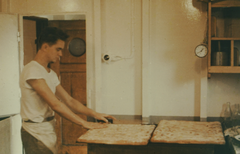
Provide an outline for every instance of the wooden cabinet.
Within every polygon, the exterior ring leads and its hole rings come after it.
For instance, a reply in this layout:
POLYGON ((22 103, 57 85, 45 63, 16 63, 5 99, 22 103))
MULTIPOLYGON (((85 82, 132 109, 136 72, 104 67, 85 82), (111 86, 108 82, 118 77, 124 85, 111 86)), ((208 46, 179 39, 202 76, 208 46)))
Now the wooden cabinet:
POLYGON ((240 73, 240 0, 227 0, 225 1, 213 2, 209 2, 208 9, 208 48, 209 52, 208 57, 208 77, 210 77, 212 73, 240 73))

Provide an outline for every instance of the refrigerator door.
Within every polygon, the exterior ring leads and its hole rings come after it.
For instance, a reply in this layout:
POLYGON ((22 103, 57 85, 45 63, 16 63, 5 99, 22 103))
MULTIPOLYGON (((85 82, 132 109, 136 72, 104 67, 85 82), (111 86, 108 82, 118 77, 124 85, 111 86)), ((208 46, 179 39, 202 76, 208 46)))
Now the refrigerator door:
POLYGON ((19 60, 18 39, 18 17, 17 15, 9 14, 0 14, 0 47, 0 118, 15 114, 18 114, 20 111, 20 97, 19 76, 19 60))

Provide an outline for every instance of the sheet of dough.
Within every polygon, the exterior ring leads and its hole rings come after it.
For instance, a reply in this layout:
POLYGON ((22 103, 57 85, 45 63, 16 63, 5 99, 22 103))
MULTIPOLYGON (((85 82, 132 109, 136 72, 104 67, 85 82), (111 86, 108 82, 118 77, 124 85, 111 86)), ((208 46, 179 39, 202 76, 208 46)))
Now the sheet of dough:
POLYGON ((88 131, 77 139, 77 142, 93 143, 104 144, 125 145, 147 145, 151 137, 151 135, 155 127, 155 125, 151 125, 131 124, 107 124, 108 126, 107 128, 99 129, 88 130, 88 131))
POLYGON ((189 144, 225 144, 225 140, 223 134, 221 124, 220 122, 205 122, 187 121, 167 120, 161 120, 158 125, 153 134, 153 137, 151 138, 151 142, 160 143, 170 143, 189 144))

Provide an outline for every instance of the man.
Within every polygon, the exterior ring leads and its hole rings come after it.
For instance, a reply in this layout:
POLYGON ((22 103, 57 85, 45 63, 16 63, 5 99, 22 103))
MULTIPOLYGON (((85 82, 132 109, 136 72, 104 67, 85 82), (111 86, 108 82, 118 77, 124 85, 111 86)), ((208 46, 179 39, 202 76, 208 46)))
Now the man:
POLYGON ((21 132, 23 144, 26 154, 54 154, 57 152, 56 147, 56 139, 55 126, 54 111, 58 113, 61 116, 87 129, 103 128, 107 125, 91 122, 87 122, 75 114, 78 113, 84 114, 106 122, 108 122, 106 118, 116 119, 109 115, 98 113, 86 107, 67 93, 61 85, 55 72, 48 67, 50 63, 54 63, 62 56, 62 52, 64 48, 65 42, 68 37, 64 32, 56 28, 47 27, 42 33, 39 39, 38 45, 39 47, 37 54, 33 61, 32 61, 25 66, 20 77, 20 86, 22 95, 21 100, 21 116, 23 120, 21 132))

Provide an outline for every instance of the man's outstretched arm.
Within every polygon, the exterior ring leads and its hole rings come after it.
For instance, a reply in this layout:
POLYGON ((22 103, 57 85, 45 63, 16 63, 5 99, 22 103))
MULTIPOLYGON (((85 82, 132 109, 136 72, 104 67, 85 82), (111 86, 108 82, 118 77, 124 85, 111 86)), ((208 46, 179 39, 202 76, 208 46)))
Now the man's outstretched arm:
POLYGON ((88 122, 84 120, 80 117, 77 115, 62 102, 58 99, 50 89, 46 83, 47 82, 43 79, 29 79, 31 80, 27 80, 27 82, 37 93, 37 94, 45 100, 51 108, 61 116, 75 123, 84 127, 88 129, 103 128, 107 126, 98 123, 94 123, 88 122))
POLYGON ((58 85, 56 89, 56 94, 61 100, 65 102, 68 107, 74 112, 76 113, 80 113, 88 116, 93 117, 96 119, 105 121, 107 124, 108 120, 105 118, 110 118, 115 120, 116 119, 112 116, 105 114, 96 112, 88 108, 81 103, 77 100, 71 97, 65 90, 61 85, 58 85))

